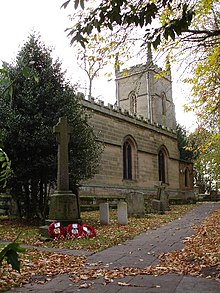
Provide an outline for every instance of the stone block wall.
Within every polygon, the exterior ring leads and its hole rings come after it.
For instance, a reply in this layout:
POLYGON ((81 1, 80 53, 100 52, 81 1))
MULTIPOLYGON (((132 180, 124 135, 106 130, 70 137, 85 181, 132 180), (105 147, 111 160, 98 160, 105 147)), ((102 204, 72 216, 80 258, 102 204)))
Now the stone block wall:
POLYGON ((177 144, 175 131, 157 124, 150 124, 147 120, 142 117, 131 115, 126 111, 122 111, 119 107, 114 109, 111 105, 105 106, 103 102, 97 103, 92 100, 82 100, 83 107, 90 117, 88 123, 93 127, 99 141, 104 142, 105 147, 101 159, 100 167, 98 172, 93 178, 82 183, 80 194, 120 194, 127 193, 131 191, 137 191, 145 193, 151 193, 155 191, 155 184, 158 184, 159 177, 158 172, 158 153, 161 146, 167 147, 168 155, 168 183, 168 189, 175 191, 179 189, 179 154, 177 144), (123 144, 126 137, 131 137, 135 144, 135 150, 133 163, 135 167, 134 169, 135 173, 132 180, 123 180, 123 144))

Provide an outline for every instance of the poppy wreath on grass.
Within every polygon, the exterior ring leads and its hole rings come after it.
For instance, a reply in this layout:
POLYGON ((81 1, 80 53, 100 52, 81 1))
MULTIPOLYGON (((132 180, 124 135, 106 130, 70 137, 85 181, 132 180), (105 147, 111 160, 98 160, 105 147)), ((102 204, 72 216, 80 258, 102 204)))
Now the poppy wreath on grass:
POLYGON ((68 238, 71 239, 78 238, 82 236, 82 226, 79 224, 69 224, 66 229, 67 235, 68 238))
POLYGON ((86 236, 91 238, 96 236, 96 233, 95 228, 86 224, 83 224, 82 227, 82 234, 86 236))
POLYGON ((65 238, 66 234, 66 230, 60 222, 54 222, 50 224, 48 228, 48 231, 50 235, 53 239, 58 239, 65 238))

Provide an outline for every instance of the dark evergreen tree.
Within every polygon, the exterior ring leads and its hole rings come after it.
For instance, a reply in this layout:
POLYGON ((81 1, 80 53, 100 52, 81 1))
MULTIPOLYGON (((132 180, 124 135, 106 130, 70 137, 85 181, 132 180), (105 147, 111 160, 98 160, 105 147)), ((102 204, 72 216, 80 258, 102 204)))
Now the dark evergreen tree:
POLYGON ((56 178, 57 146, 56 138, 53 132, 53 126, 58 122, 59 118, 66 115, 73 131, 70 142, 70 162, 71 188, 75 189, 81 180, 91 177, 95 172, 98 166, 99 158, 102 147, 96 142, 96 138, 92 130, 87 124, 87 117, 82 108, 80 102, 80 95, 76 94, 76 90, 69 82, 65 80, 65 75, 61 68, 61 63, 57 59, 54 63, 51 54, 51 50, 41 42, 39 37, 34 34, 30 36, 18 54, 14 64, 8 66, 9 75, 13 85, 13 95, 5 97, 0 99, 0 127, 3 131, 3 141, 5 150, 12 161, 13 177, 9 183, 13 194, 19 202, 24 201, 24 207, 26 218, 37 216, 44 217, 47 205, 48 193, 48 189, 51 183, 55 182, 56 178), (30 78, 30 71, 34 72, 34 78, 30 78))
POLYGON ((177 139, 178 147, 180 155, 180 159, 186 161, 193 161, 193 159, 195 159, 196 154, 195 152, 196 148, 193 148, 192 145, 192 141, 189 142, 189 138, 187 135, 186 129, 182 126, 179 124, 177 124, 176 131, 177 135, 177 139))

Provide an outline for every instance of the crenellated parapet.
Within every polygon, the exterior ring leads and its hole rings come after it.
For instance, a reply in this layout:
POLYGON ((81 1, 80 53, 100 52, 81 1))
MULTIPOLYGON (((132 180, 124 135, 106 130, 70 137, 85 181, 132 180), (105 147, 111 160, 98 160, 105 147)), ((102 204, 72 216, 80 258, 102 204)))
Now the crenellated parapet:
POLYGON ((116 80, 123 78, 125 78, 128 76, 137 75, 142 74, 148 71, 152 71, 156 74, 162 74, 160 75, 169 80, 171 80, 171 75, 167 73, 165 75, 163 69, 156 64, 151 63, 153 62, 148 62, 144 64, 139 64, 116 72, 116 80))
POLYGON ((84 108, 86 109, 90 112, 98 112, 103 115, 108 115, 115 118, 131 123, 138 125, 142 127, 146 127, 157 132, 161 132, 169 136, 176 136, 176 130, 171 128, 167 127, 155 122, 151 123, 150 120, 140 115, 133 113, 134 114, 131 113, 127 110, 120 107, 116 105, 113 105, 109 103, 107 105, 101 100, 96 101, 94 100, 96 99, 92 98, 87 99, 83 98, 81 102, 84 108))

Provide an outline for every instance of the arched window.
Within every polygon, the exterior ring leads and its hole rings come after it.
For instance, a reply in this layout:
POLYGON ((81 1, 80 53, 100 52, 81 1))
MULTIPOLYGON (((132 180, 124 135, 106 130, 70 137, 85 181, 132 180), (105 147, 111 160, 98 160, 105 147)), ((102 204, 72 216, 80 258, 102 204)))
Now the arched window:
POLYGON ((123 179, 128 180, 132 180, 132 149, 131 145, 129 141, 125 141, 123 145, 123 179))
POLYGON ((167 183, 168 179, 167 178, 167 153, 165 148, 161 148, 159 151, 158 156, 158 165, 159 177, 159 181, 161 181, 163 183, 167 183))
POLYGON ((163 182, 164 184, 165 182, 165 159, 163 151, 161 151, 163 150, 159 151, 158 157, 159 169, 159 181, 163 182))
POLYGON ((136 114, 137 112, 137 97, 134 91, 133 91, 129 94, 130 106, 130 111, 132 114, 136 114))
POLYGON ((189 171, 187 167, 184 172, 184 179, 185 187, 188 187, 189 185, 189 171))
POLYGON ((162 115, 166 115, 166 96, 165 92, 162 92, 161 95, 162 109, 162 115))

